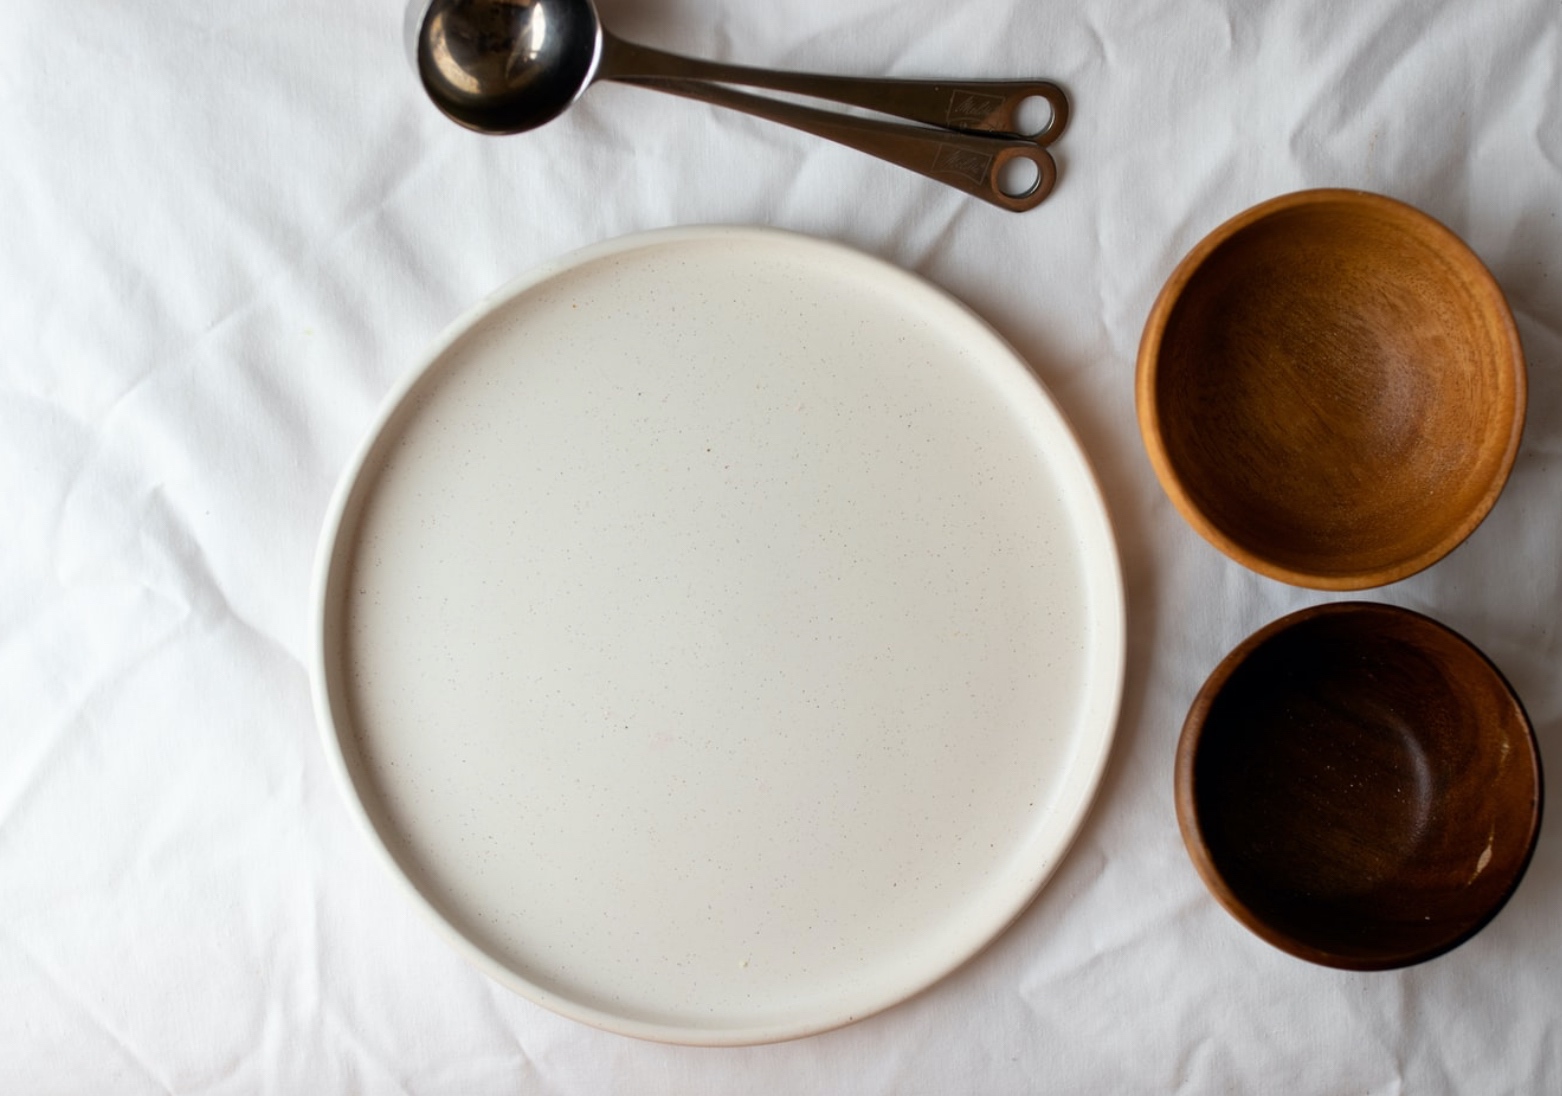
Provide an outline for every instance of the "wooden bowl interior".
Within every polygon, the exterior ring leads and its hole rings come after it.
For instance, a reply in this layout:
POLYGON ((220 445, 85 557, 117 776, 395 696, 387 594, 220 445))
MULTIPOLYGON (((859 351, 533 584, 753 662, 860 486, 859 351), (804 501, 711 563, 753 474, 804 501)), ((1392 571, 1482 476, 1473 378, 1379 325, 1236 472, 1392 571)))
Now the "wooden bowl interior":
POLYGON ((1179 779, 1179 811, 1194 859, 1218 898, 1255 932, 1293 954, 1330 965, 1361 969, 1401 966, 1437 955, 1474 934, 1502 905, 1527 866, 1540 821, 1540 771, 1528 719, 1501 675, 1466 641, 1426 617, 1384 606, 1334 606, 1301 615, 1248 650, 1239 648, 1205 688, 1185 728, 1179 779))
POLYGON ((1157 352, 1154 397, 1166 462, 1192 505, 1237 551, 1291 572, 1328 577, 1378 573, 1376 584, 1419 569, 1453 548, 1486 514, 1505 480, 1523 417, 1522 365, 1506 304, 1480 262, 1441 226, 1397 202, 1338 199, 1284 207, 1235 231, 1190 272, 1167 317, 1157 352))

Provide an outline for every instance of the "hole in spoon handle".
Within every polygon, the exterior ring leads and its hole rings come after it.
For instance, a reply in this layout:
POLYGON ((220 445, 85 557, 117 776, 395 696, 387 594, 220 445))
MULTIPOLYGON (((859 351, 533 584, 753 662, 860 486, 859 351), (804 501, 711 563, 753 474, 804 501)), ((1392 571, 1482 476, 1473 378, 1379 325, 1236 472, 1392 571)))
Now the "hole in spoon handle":
POLYGON ((1005 143, 998 152, 985 185, 988 193, 977 195, 994 204, 1014 212, 1021 212, 1034 208, 1047 198, 1055 186, 1057 174, 1056 162, 1047 149, 1032 141, 1014 140, 1005 143))
POLYGON ((1040 145, 1048 145, 1055 141, 1067 127, 1070 116, 1069 100, 1061 87, 1054 83, 1043 81, 1020 88, 1008 96, 1003 107, 1002 124, 991 127, 1001 132, 1015 133, 1027 137, 1040 145), (1030 104, 1038 100, 1044 104, 1048 112, 1045 123, 1038 128, 1027 124, 1030 104))

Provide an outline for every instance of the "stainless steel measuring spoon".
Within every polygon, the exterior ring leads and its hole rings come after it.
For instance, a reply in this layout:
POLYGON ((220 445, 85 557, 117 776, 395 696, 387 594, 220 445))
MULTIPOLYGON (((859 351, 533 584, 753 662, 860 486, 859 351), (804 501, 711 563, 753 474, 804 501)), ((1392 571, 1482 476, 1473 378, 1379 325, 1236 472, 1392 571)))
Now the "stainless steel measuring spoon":
POLYGON ((615 80, 704 101, 797 128, 905 167, 1006 209, 1021 211, 1041 203, 1056 183, 1056 164, 1046 148, 1068 124, 1068 100, 1060 87, 1048 81, 937 81, 883 80, 780 72, 692 59, 625 42, 605 30, 591 0, 433 0, 413 26, 415 62, 426 92, 443 113, 470 129, 491 134, 522 133, 556 118, 596 80, 615 80), (915 125, 836 113, 736 91, 728 83, 826 99, 924 123, 915 125), (1029 137, 1015 133, 1022 104, 1039 97, 1050 107, 1046 124, 1029 137), (1036 175, 1012 194, 1003 188, 1015 161, 1027 161, 1036 175))

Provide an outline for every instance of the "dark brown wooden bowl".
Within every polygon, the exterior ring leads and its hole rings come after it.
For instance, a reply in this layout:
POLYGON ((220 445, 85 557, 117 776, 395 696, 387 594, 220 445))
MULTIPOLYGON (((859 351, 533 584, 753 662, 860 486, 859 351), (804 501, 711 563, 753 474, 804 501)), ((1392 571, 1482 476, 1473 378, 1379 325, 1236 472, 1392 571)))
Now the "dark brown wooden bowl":
POLYGON ((1251 569, 1288 583, 1323 589, 1361 589, 1396 581, 1431 565, 1463 541, 1489 512, 1507 479, 1520 442, 1526 407, 1526 372, 1517 330, 1502 292, 1482 263, 1454 234, 1423 213, 1386 197, 1347 190, 1316 190, 1287 195, 1257 206, 1216 229, 1183 260, 1166 284, 1149 316, 1138 357, 1137 408, 1143 439, 1160 482, 1187 520, 1214 545, 1251 569))
POLYGON ((1176 805, 1183 838, 1196 868, 1220 904, 1262 939, 1302 959, 1339 968, 1374 971, 1411 965, 1449 951, 1479 931, 1505 904, 1528 866, 1541 818, 1542 778, 1534 734, 1521 704, 1499 671, 1468 641, 1426 616, 1384 604, 1334 603, 1302 610, 1266 626, 1235 649, 1210 676, 1187 716, 1176 760, 1176 805))

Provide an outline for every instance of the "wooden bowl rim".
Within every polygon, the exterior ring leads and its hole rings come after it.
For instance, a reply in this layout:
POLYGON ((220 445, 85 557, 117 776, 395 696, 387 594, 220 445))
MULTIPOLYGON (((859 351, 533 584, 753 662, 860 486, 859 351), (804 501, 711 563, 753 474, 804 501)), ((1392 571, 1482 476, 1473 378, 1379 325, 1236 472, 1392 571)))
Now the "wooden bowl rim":
POLYGON ((1317 188, 1280 195, 1237 214, 1206 235, 1180 262, 1162 288, 1150 312, 1139 344, 1136 373, 1136 411, 1142 437, 1155 474, 1176 508, 1201 536, 1230 558, 1264 576, 1296 586, 1331 591, 1358 591, 1402 580, 1436 563, 1469 537, 1491 511, 1508 480, 1519 449, 1527 411, 1527 369, 1518 332, 1509 303, 1492 273, 1461 238, 1434 218, 1409 204, 1380 194, 1345 188, 1317 188), (1168 455, 1155 396, 1159 378, 1159 351, 1167 323, 1190 282, 1215 250, 1252 225, 1287 211, 1330 205, 1347 206, 1366 211, 1422 235, 1452 261, 1466 268, 1482 291, 1479 304, 1503 332, 1508 350, 1506 357, 1513 374, 1514 398, 1507 442, 1499 465, 1475 506, 1429 549, 1394 563, 1362 571, 1315 571, 1286 566, 1238 544, 1205 515, 1185 488, 1168 455))
POLYGON ((1175 804, 1182 841, 1202 881, 1221 906, 1248 930, 1281 951, 1316 964, 1345 970, 1374 971, 1397 969, 1422 963, 1451 951, 1478 934, 1503 909, 1525 876, 1538 841, 1544 802, 1544 778, 1533 723, 1509 680, 1482 650, 1454 629, 1424 614, 1391 604, 1344 600, 1301 609, 1269 623, 1245 639, 1218 664, 1196 696, 1182 728, 1175 757, 1175 804), (1211 857, 1200 826, 1194 788, 1194 769, 1209 711, 1233 674, 1254 652, 1276 636, 1321 617, 1363 615, 1400 616, 1427 624, 1451 637, 1488 668, 1511 701, 1529 748, 1524 756, 1532 779, 1533 801, 1523 855, 1501 895, 1471 926, 1451 939, 1426 948, 1372 957, 1339 954, 1281 932, 1258 915, 1231 890, 1211 857))

